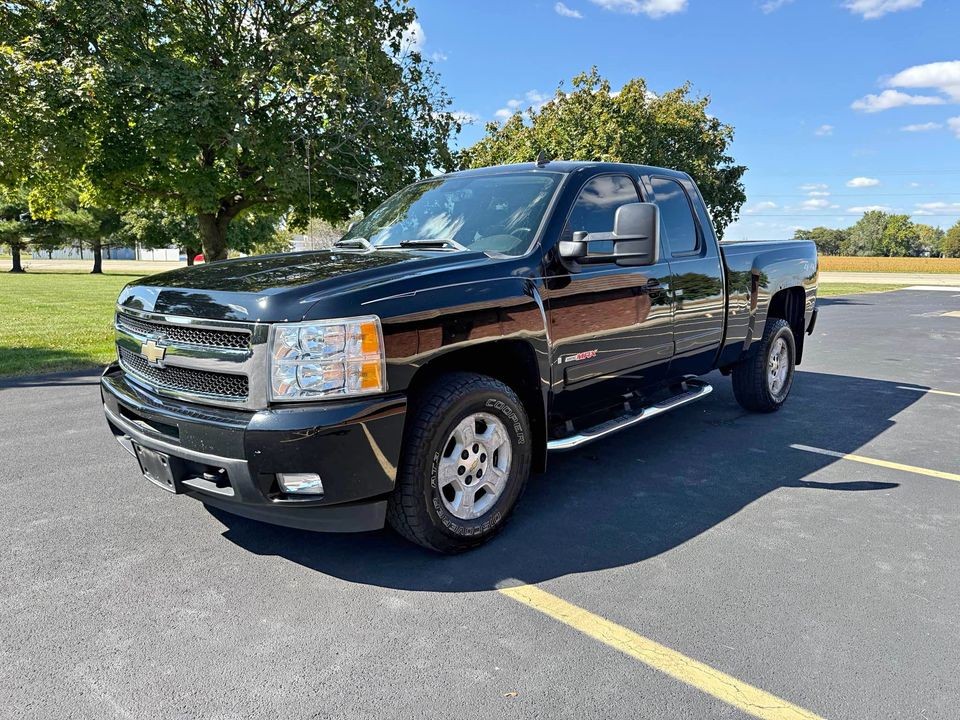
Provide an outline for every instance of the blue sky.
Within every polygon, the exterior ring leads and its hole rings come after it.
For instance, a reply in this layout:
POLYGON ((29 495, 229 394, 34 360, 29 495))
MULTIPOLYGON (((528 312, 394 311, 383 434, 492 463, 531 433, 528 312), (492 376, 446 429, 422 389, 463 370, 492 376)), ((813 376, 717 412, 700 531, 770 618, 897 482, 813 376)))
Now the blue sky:
POLYGON ((632 77, 644 77, 653 92, 663 92, 689 80, 698 94, 712 97, 711 112, 737 129, 732 155, 750 168, 745 179, 748 198, 739 222, 727 230, 726 238, 772 239, 790 236, 797 227, 850 225, 866 207, 911 213, 915 219, 947 228, 960 218, 960 6, 959 0, 563 0, 412 0, 420 19, 414 35, 423 53, 433 59, 457 111, 476 121, 464 127, 458 143, 468 145, 483 134, 483 125, 514 108, 535 105, 553 94, 558 84, 595 64, 616 89, 632 77))

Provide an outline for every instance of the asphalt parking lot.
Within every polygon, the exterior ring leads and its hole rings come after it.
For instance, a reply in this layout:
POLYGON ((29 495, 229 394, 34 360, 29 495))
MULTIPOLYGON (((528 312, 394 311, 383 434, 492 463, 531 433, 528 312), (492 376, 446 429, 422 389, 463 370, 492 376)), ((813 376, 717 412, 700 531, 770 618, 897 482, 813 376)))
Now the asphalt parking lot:
POLYGON ((95 374, 8 382, 0 391, 0 716, 12 718, 499 718, 956 718, 960 704, 960 322, 960 290, 903 291, 823 299, 819 321, 785 409, 772 416, 746 414, 735 404, 728 379, 712 374, 715 392, 703 401, 571 454, 552 456, 548 474, 534 478, 509 528, 491 545, 461 557, 436 557, 385 532, 347 536, 318 535, 256 524, 165 493, 138 477, 133 460, 113 440, 102 419, 95 374))

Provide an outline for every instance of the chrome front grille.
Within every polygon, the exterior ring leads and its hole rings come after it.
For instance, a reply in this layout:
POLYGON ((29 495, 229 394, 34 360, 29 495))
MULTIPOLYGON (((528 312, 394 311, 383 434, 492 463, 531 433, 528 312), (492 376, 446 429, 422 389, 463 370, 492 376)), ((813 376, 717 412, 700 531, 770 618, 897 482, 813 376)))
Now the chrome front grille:
POLYGON ((119 359, 122 366, 130 372, 149 381, 152 386, 159 390, 170 390, 202 396, 210 396, 246 400, 249 395, 249 379, 242 375, 213 372, 173 366, 161 367, 152 366, 143 356, 122 347, 119 350, 119 359))
POLYGON ((145 321, 120 312, 117 316, 117 324, 143 336, 161 333, 171 340, 176 342, 190 345, 241 349, 250 347, 251 333, 247 331, 216 330, 199 328, 186 325, 174 325, 145 321))
POLYGON ((118 359, 127 379, 157 394, 203 404, 261 410, 267 406, 267 384, 266 349, 268 326, 264 324, 189 318, 150 313, 119 306, 115 321, 118 359))

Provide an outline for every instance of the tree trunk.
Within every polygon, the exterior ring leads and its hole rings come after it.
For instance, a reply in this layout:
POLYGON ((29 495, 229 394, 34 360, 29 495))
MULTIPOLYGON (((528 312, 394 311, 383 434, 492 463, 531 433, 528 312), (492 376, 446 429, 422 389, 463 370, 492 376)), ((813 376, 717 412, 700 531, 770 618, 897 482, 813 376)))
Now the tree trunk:
POLYGON ((187 267, 195 265, 195 258, 198 253, 198 249, 193 247, 188 246, 184 246, 183 250, 186 257, 187 267))
POLYGON ((21 243, 12 243, 10 244, 12 259, 12 267, 10 272, 17 273, 21 273, 25 272, 22 266, 21 259, 21 243))
POLYGON ((97 240, 92 243, 92 251, 94 259, 94 265, 91 274, 103 274, 102 265, 102 246, 100 240, 97 240))
POLYGON ((208 213, 202 213, 197 216, 203 247, 204 262, 210 262, 227 259, 226 229, 229 223, 230 217, 221 217, 208 213))

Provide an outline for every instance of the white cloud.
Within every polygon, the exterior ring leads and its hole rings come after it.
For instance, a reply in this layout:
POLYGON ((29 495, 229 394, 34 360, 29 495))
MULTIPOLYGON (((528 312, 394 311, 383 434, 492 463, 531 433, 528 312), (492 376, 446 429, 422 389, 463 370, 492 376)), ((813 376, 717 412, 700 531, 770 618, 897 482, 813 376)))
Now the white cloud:
POLYGON ((451 113, 456 120, 463 125, 478 123, 481 119, 478 114, 460 110, 455 110, 451 113))
POLYGON ((552 100, 553 96, 542 93, 536 90, 531 90, 526 92, 523 99, 513 98, 506 101, 505 106, 499 109, 494 113, 495 117, 501 120, 505 120, 517 112, 521 111, 524 106, 529 107, 536 111, 540 110, 543 106, 552 100))
POLYGON ((558 15, 569 18, 582 19, 583 17, 582 13, 574 9, 570 8, 562 2, 557 2, 554 6, 554 10, 558 15))
POLYGON ((799 189, 808 192, 817 190, 822 191, 827 190, 829 186, 824 183, 810 183, 799 186, 799 189))
POLYGON ((852 188, 860 188, 873 187, 879 185, 880 183, 879 179, 860 176, 861 177, 856 177, 846 182, 846 186, 852 188))
POLYGON ((960 102, 960 60, 939 62, 910 67, 892 76, 885 84, 890 87, 896 87, 917 89, 924 88, 933 88, 949 96, 952 100, 960 102))
POLYGON ((686 9, 688 0, 590 0, 595 4, 606 10, 636 15, 643 14, 656 19, 671 14, 677 13, 686 9))
POLYGON ((879 94, 869 94, 851 104, 852 109, 870 113, 878 112, 896 107, 908 105, 938 105, 946 103, 943 98, 934 96, 912 95, 888 88, 879 94))
POLYGON ((829 136, 833 134, 834 126, 827 124, 823 124, 817 128, 813 133, 817 136, 829 136))
POLYGON ((822 197, 815 197, 804 201, 800 206, 804 209, 825 209, 830 207, 830 202, 822 197))
POLYGON ((951 131, 955 133, 959 140, 960 138, 960 116, 948 118, 947 123, 951 131))
POLYGON ((421 52, 426 41, 426 37, 422 25, 418 20, 414 19, 408 26, 401 37, 401 53, 414 52, 421 52))
POLYGON ((910 182, 909 185, 909 187, 913 188, 917 188, 921 186, 922 185, 918 182, 910 182))
POLYGON ((551 96, 535 90, 530 90, 525 95, 526 99, 530 102, 534 109, 539 109, 553 98, 551 96))
POLYGON ((893 212, 892 208, 888 206, 874 205, 867 206, 856 206, 847 208, 847 213, 860 214, 872 211, 893 212))
POLYGON ((942 123, 932 122, 926 122, 928 123, 916 124, 912 124, 901 127, 901 131, 914 133, 919 132, 926 132, 939 129, 943 127, 942 123))
POLYGON ((768 0, 761 5, 761 11, 766 14, 774 12, 784 6, 792 3, 795 0, 768 0))
POLYGON ((435 51, 430 55, 430 59, 435 62, 440 62, 448 60, 448 55, 441 51, 435 51))
POLYGON ((917 203, 916 208, 920 211, 925 211, 929 213, 940 210, 960 210, 960 202, 950 202, 936 201, 938 202, 917 203))
POLYGON ((776 209, 779 206, 775 203, 770 201, 762 201, 748 207, 743 211, 747 214, 754 214, 768 210, 776 209))
POLYGON ((874 19, 879 18, 888 13, 917 8, 923 4, 924 0, 849 0, 843 4, 847 9, 856 14, 860 15, 865 19, 874 19))
POLYGON ((822 190, 812 190, 808 192, 808 196, 813 197, 828 197, 830 194, 830 192, 822 190))

